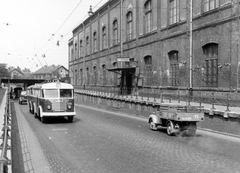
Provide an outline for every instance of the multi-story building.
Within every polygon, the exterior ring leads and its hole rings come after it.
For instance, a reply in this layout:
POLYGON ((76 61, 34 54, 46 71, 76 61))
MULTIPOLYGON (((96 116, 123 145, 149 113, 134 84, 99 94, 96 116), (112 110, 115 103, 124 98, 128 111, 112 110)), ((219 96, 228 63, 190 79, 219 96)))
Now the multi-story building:
POLYGON ((69 41, 69 71, 72 84, 79 87, 84 86, 89 88, 100 87, 115 87, 123 91, 131 92, 132 90, 141 88, 146 91, 157 86, 163 89, 186 89, 190 88, 211 89, 235 89, 239 88, 239 54, 240 8, 239 0, 123 0, 110 0, 92 14, 72 31, 73 36, 69 41))

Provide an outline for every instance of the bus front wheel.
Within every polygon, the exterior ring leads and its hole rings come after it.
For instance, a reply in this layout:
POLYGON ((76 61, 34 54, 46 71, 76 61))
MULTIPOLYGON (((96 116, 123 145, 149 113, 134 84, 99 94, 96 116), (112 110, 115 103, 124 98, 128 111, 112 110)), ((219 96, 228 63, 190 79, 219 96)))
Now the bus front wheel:
POLYGON ((46 123, 47 121, 47 117, 40 117, 42 122, 42 123, 46 123))
POLYGON ((68 117, 68 121, 69 123, 73 122, 73 116, 68 116, 67 119, 68 117))

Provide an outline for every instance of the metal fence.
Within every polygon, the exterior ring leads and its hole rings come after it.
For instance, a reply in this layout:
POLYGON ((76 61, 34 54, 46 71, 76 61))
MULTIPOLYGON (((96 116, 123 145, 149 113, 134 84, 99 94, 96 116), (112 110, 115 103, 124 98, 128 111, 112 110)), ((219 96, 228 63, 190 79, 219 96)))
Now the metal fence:
POLYGON ((9 92, 7 95, 6 105, 5 106, 4 121, 2 130, 3 132, 2 136, 0 137, 2 140, 2 144, 0 146, 1 151, 0 162, 0 173, 8 173, 12 171, 10 170, 9 169, 9 165, 11 165, 11 160, 8 159, 7 154, 8 150, 12 151, 11 150, 11 148, 8 143, 11 138, 9 134, 11 131, 11 113, 9 97, 9 92))

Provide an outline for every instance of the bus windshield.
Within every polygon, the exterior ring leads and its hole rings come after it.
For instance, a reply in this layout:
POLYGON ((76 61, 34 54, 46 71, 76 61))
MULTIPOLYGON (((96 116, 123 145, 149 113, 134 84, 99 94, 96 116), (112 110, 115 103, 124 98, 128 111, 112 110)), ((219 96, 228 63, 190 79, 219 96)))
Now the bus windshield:
POLYGON ((60 98, 72 98, 72 94, 73 92, 72 91, 74 90, 70 89, 60 89, 60 98))
POLYGON ((44 96, 44 98, 58 98, 58 89, 45 89, 44 96))

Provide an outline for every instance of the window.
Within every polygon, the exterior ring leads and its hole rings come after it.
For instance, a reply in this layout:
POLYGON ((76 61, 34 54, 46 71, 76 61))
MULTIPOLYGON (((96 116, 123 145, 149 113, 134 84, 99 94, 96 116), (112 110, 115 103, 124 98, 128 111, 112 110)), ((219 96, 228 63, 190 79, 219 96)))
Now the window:
POLYGON ((93 52, 96 52, 97 50, 97 33, 95 31, 93 34, 93 52))
POLYGON ((219 7, 219 0, 204 0, 204 12, 206 12, 214 9, 219 7))
POLYGON ((179 0, 170 0, 169 9, 170 7, 169 12, 169 23, 170 25, 175 23, 179 22, 179 0))
POLYGON ((217 87, 218 85, 218 44, 214 43, 210 43, 204 46, 203 45, 203 50, 205 57, 205 79, 204 79, 206 86, 213 87, 217 87))
POLYGON ((103 49, 106 49, 107 47, 107 36, 106 29, 105 25, 102 29, 102 45, 103 49))
POLYGON ((71 61, 74 60, 74 51, 72 47, 71 50, 71 55, 70 59, 71 61))
POLYGON ((179 84, 179 68, 178 55, 178 51, 172 51, 167 55, 169 55, 170 65, 170 85, 173 86, 178 86, 179 84))
POLYGON ((83 72, 81 68, 79 71, 79 73, 80 83, 78 84, 82 85, 83 83, 83 72))
POLYGON ((79 84, 78 83, 77 80, 78 82, 78 77, 77 70, 75 70, 75 85, 79 84))
POLYGON ((127 40, 128 40, 132 39, 133 33, 133 25, 132 12, 131 11, 127 13, 127 40))
POLYGON ((97 85, 98 80, 98 76, 97 67, 95 66, 93 67, 93 71, 94 75, 93 73, 94 77, 93 75, 94 79, 94 84, 97 85))
POLYGON ((106 64, 102 65, 102 71, 103 75, 102 73, 103 77, 103 85, 106 85, 107 83, 106 72, 107 74, 106 69, 106 65, 104 65, 106 64))
MULTIPOLYGON (((44 94, 44 98, 58 98, 58 89, 44 89, 44 93, 43 96, 44 94)), ((35 95, 38 95, 37 91, 35 89, 36 93, 35 91, 35 95)))
POLYGON ((86 54, 89 55, 90 53, 90 49, 89 36, 87 36, 86 39, 86 54))
POLYGON ((118 24, 117 20, 114 20, 113 25, 113 45, 119 44, 118 43, 118 24))
POLYGON ((73 96, 73 90, 71 89, 60 89, 60 98, 72 98, 73 96))
POLYGON ((81 39, 80 42, 80 57, 83 57, 83 43, 81 39))
POLYGON ((77 47, 77 43, 75 43, 75 59, 77 59, 78 52, 77 49, 78 51, 77 47))
POLYGON ((89 68, 87 66, 86 71, 86 80, 87 78, 86 83, 88 86, 90 78, 89 68))
POLYGON ((146 83, 144 84, 148 85, 151 85, 152 73, 152 57, 151 56, 147 56, 144 58, 145 66, 145 71, 146 83))
MULTIPOLYGON (((114 79, 113 78, 114 84, 115 85, 117 85, 117 73, 112 74, 114 75, 113 77, 114 79)), ((117 68, 117 62, 114 62, 113 65, 114 68, 117 68)))
POLYGON ((145 19, 145 33, 149 33, 151 31, 152 25, 152 5, 151 0, 148 0, 145 4, 144 9, 145 7, 145 17, 144 15, 145 19))

